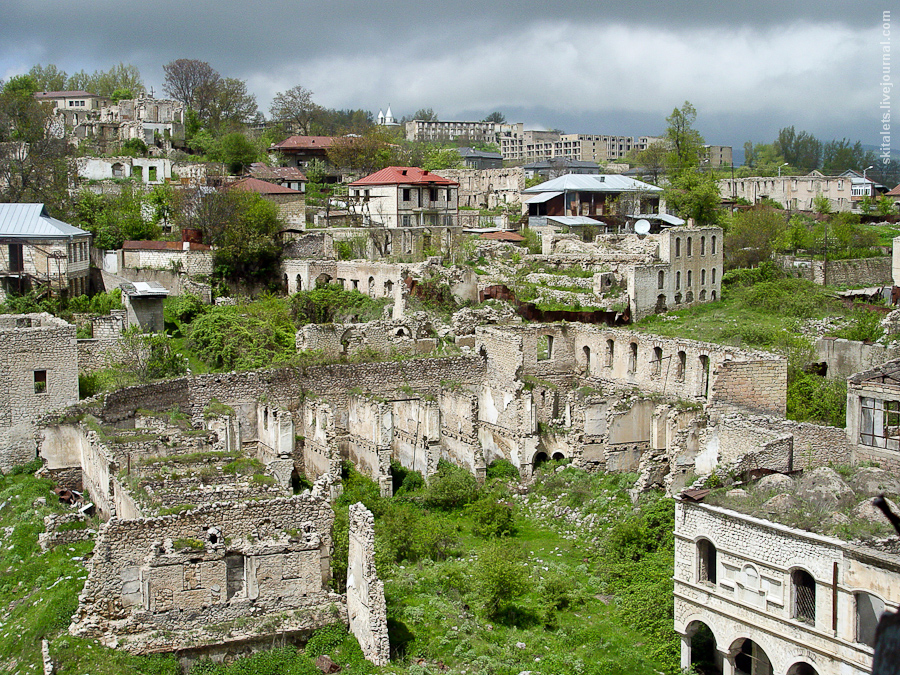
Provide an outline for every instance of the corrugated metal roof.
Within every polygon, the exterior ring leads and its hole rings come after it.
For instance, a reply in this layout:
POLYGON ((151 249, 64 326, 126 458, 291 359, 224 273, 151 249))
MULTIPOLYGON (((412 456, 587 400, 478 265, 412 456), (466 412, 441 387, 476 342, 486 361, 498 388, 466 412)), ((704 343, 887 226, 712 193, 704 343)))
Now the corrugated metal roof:
POLYGON ((169 291, 158 282, 138 282, 124 282, 120 284, 120 287, 125 294, 131 297, 161 297, 169 295, 169 291))
POLYGON ((564 194, 560 191, 553 191, 549 192, 543 192, 537 195, 526 200, 526 203, 530 204, 537 203, 542 203, 550 200, 555 197, 564 194))
POLYGON ((6 204, 0 204, 0 237, 30 239, 56 239, 89 234, 85 231, 49 216, 43 204, 6 204))
POLYGON ((547 220, 567 226, 594 225, 603 224, 601 221, 585 216, 548 216, 547 220))
POLYGON ((596 175, 592 174, 567 174, 524 190, 525 195, 553 191, 592 192, 645 192, 662 193, 661 188, 624 176, 613 174, 596 175))
POLYGON ((373 185, 429 185, 458 186, 457 182, 440 176, 418 167, 404 167, 391 166, 349 184, 350 187, 373 185))
POLYGON ((652 214, 638 214, 631 217, 638 219, 647 219, 649 220, 656 219, 671 225, 676 226, 684 225, 686 221, 676 216, 665 213, 652 214))

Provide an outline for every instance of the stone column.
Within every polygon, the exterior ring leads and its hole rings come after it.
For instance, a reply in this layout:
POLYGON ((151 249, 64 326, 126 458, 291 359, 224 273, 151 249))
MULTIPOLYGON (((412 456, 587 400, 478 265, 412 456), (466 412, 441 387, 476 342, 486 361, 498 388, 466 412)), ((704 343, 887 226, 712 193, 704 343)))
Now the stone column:
POLYGON ((692 655, 691 648, 691 636, 684 634, 680 636, 681 647, 680 654, 680 666, 682 670, 686 670, 690 668, 692 655))

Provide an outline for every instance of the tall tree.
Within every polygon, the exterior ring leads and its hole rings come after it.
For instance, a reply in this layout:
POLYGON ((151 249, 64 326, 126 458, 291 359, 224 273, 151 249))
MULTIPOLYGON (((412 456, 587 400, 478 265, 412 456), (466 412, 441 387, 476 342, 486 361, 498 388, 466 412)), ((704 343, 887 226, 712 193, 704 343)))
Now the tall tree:
POLYGON ((498 111, 494 111, 487 116, 481 121, 485 122, 489 122, 498 123, 502 124, 506 122, 506 117, 502 112, 498 111))
POLYGON ((822 142, 810 134, 804 131, 798 132, 792 126, 780 129, 777 137, 773 144, 775 153, 780 156, 792 166, 807 171, 811 171, 821 166, 822 142))
POLYGON ((219 81, 218 92, 209 109, 208 126, 216 130, 226 127, 239 127, 251 123, 257 114, 258 110, 255 95, 248 93, 246 81, 233 78, 224 78, 219 81))
POLYGON ((34 78, 38 85, 40 91, 60 91, 65 90, 68 77, 67 73, 58 69, 54 64, 49 64, 45 67, 38 63, 30 69, 28 73, 34 78))
POLYGON ((118 90, 127 91, 136 96, 144 91, 144 84, 138 68, 135 65, 120 63, 106 71, 98 70, 90 74, 83 70, 73 74, 66 82, 65 89, 70 90, 81 90, 90 92, 101 96, 113 98, 113 94, 118 90))
POLYGON ((438 121, 438 116, 435 111, 431 108, 424 109, 424 108, 416 111, 413 116, 412 120, 434 121, 438 121))
POLYGON ((336 139, 328 151, 328 158, 330 163, 335 166, 365 173, 371 173, 389 166, 398 164, 402 161, 399 147, 393 143, 394 139, 390 132, 382 127, 374 126, 361 136, 357 137, 346 136, 336 139))
POLYGON ((704 143, 704 139, 697 130, 693 128, 697 115, 696 110, 690 102, 685 101, 681 108, 675 108, 670 116, 666 118, 667 125, 666 135, 671 149, 668 162, 671 171, 679 171, 699 165, 700 151, 704 143))
POLYGON ((207 62, 194 59, 178 59, 163 66, 164 76, 163 91, 196 112, 201 120, 205 121, 219 94, 221 77, 207 62))
POLYGON ((312 99, 313 92, 299 85, 297 85, 284 92, 277 93, 273 99, 270 109, 270 113, 275 121, 291 125, 300 135, 308 135, 314 120, 322 109, 312 99))
POLYGON ((865 168, 876 165, 877 157, 873 151, 865 151, 859 141, 852 145, 849 139, 844 138, 839 141, 835 140, 829 142, 824 145, 822 153, 822 171, 827 175, 837 175, 849 169, 855 170, 861 173, 865 168))
POLYGON ((73 167, 67 142, 53 133, 55 117, 53 104, 38 102, 33 95, 38 86, 30 74, 11 78, 0 94, 0 202, 18 202, 45 203, 56 217, 65 217, 68 206, 68 178, 73 167))

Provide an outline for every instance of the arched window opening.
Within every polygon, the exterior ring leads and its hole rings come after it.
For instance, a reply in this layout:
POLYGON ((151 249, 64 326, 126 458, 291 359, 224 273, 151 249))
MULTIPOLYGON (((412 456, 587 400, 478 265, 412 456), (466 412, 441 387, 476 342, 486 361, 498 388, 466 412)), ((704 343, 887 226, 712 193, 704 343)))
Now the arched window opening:
POLYGON ((652 375, 659 376, 661 371, 661 366, 663 355, 662 348, 657 346, 653 350, 653 359, 651 362, 651 371, 652 375))
POLYGON ((735 671, 736 675, 773 675, 773 668, 771 663, 763 649, 756 643, 749 639, 744 639, 740 647, 736 650, 734 659, 735 671))
POLYGON ((700 369, 701 373, 700 382, 700 395, 708 398, 709 390, 709 373, 710 361, 708 355, 701 355, 699 358, 700 369))
POLYGON ((590 376, 591 372, 591 351, 589 346, 585 345, 583 348, 583 352, 585 361, 585 374, 590 376))
POLYGON ((612 368, 614 363, 614 359, 615 345, 614 340, 608 338, 607 342, 606 359, 606 367, 612 368))
POLYGON ((637 356, 638 350, 638 346, 636 342, 632 342, 629 346, 628 372, 632 374, 636 372, 637 356))
POLYGON ((716 280, 717 276, 716 268, 712 268, 711 271, 711 284, 714 285, 716 284, 716 280))
POLYGON ((664 289, 665 275, 664 271, 660 270, 658 273, 658 289, 664 289))
POLYGON ((706 271, 705 269, 701 269, 701 286, 705 286, 706 284, 706 271))
POLYGON ((704 256, 706 252, 706 240, 705 236, 701 236, 700 243, 700 256, 704 256))
POLYGON ((700 539, 697 543, 697 562, 698 560, 697 575, 698 581, 714 584, 717 584, 717 553, 715 545, 710 541, 706 539, 700 539))
POLYGON ((681 253, 681 241, 679 237, 676 237, 675 242, 675 257, 680 257, 681 253))
POLYGON ((688 288, 692 287, 692 270, 688 270, 687 273, 687 286, 688 288))
POLYGON ((714 234, 711 238, 711 247, 710 245, 712 255, 716 255, 717 245, 717 238, 714 234))
POLYGON ((678 360, 676 372, 676 380, 683 381, 685 377, 686 365, 686 352, 682 351, 678 351, 678 360))
POLYGON ((677 270, 676 275, 676 282, 675 287, 678 291, 681 287, 681 272, 677 270))
POLYGON ((688 257, 692 257, 692 237, 688 237, 687 239, 686 246, 686 252, 688 257))
POLYGON ((815 626, 816 606, 816 584, 812 576, 804 570, 798 569, 791 572, 792 594, 792 618, 815 626))
POLYGON ((302 277, 299 273, 297 276, 296 274, 296 292, 299 292, 303 290, 302 287, 302 277))

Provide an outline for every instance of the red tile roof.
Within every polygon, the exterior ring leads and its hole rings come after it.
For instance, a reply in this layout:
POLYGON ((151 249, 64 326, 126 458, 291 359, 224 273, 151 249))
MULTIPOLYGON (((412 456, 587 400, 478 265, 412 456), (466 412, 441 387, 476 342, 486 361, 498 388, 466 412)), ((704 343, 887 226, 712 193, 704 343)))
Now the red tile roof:
POLYGON ((272 149, 281 150, 302 150, 319 149, 326 150, 336 141, 335 137, 327 136, 291 136, 285 140, 272 146, 272 149))
POLYGON ((283 194, 302 195, 302 192, 276 184, 250 177, 237 181, 231 185, 230 189, 250 192, 254 192, 265 195, 278 194, 283 194))
POLYGON ((886 193, 886 195, 891 196, 900 196, 900 185, 896 185, 893 189, 886 193))
POLYGON ((249 171, 252 177, 262 180, 285 180, 307 182, 307 177, 299 169, 292 167, 271 167, 263 163, 252 163, 249 171))
POLYGON ((80 98, 87 97, 106 98, 96 94, 81 90, 74 90, 70 91, 41 91, 35 92, 34 96, 37 98, 80 98))
POLYGON ((417 167, 395 167, 391 166, 349 184, 352 187, 374 185, 428 185, 459 186, 458 182, 443 177, 417 167))
POLYGON ((479 239, 503 241, 520 243, 526 240, 524 236, 514 232, 494 232, 481 234, 479 239))

